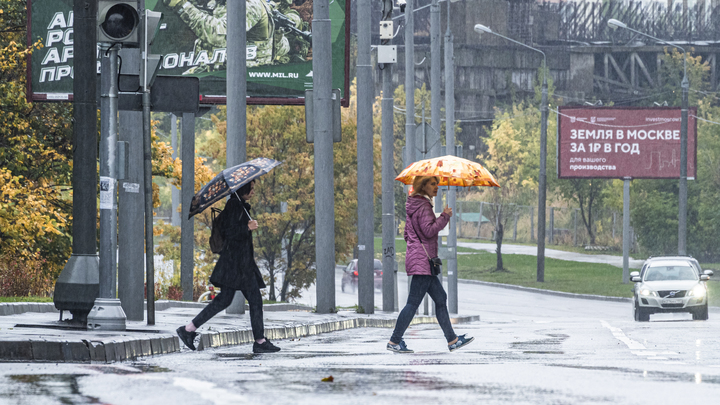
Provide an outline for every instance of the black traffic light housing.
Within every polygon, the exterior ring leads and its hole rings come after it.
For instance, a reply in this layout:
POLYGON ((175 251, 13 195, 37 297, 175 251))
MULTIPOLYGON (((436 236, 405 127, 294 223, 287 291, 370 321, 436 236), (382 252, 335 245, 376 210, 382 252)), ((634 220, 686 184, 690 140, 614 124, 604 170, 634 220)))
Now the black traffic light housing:
POLYGON ((126 47, 139 47, 139 35, 140 15, 138 11, 138 5, 137 1, 111 1, 101 0, 98 2, 97 27, 97 42, 114 44, 119 43, 126 47))

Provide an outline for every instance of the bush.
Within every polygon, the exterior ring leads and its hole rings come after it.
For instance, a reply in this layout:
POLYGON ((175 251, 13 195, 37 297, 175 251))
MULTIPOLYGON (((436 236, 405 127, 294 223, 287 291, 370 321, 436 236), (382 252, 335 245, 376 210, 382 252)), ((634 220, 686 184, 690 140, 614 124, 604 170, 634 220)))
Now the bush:
POLYGON ((43 274, 43 269, 47 262, 36 254, 29 260, 21 262, 0 254, 0 296, 24 297, 27 296, 50 296, 53 290, 54 283, 47 275, 43 274))

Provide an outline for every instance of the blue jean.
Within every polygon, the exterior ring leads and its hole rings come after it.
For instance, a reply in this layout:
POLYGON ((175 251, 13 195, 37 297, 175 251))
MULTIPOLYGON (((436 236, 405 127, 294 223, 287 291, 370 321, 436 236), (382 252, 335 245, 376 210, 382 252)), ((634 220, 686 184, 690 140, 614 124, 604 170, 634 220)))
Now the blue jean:
POLYGON ((390 341, 397 344, 401 341, 404 333, 410 324, 416 312, 426 293, 429 294, 435 303, 435 309, 436 317, 448 343, 456 339, 456 335, 452 327, 447 306, 447 295, 438 277, 427 275, 413 275, 406 305, 402 310, 399 315, 390 341))
MULTIPOLYGON (((251 325, 254 339, 257 340, 264 338, 263 307, 261 293, 254 276, 248 278, 248 286, 244 286, 241 290, 248 302, 249 308, 251 325)), ((236 290, 229 287, 223 287, 220 292, 192 321, 194 325, 198 328, 220 312, 230 306, 235 295, 236 290)))

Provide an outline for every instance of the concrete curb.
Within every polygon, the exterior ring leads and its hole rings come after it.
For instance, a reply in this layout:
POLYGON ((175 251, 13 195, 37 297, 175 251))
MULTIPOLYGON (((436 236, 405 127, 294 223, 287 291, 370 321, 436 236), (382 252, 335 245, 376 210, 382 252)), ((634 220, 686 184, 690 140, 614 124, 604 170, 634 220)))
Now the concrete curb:
POLYGON ((582 294, 562 292, 521 286, 475 280, 460 279, 457 281, 466 284, 475 284, 501 288, 511 289, 541 294, 558 296, 572 298, 586 299, 603 301, 624 302, 632 302, 632 298, 626 297, 614 297, 595 295, 582 294))
MULTIPOLYGON (((21 314, 26 312, 47 313, 45 312, 60 313, 55 307, 53 303, 13 302, 11 303, 0 303, 0 316, 21 314)), ((161 311, 173 308, 194 308, 201 309, 208 304, 204 303, 179 301, 163 300, 159 300, 155 302, 155 311, 161 311)), ((282 303, 276 304, 266 304, 262 306, 265 311, 313 311, 312 307, 302 305, 282 303)))
MULTIPOLYGON (((141 338, 116 337, 99 340, 84 340, 75 341, 44 339, 34 339, 19 341, 0 341, 0 361, 35 362, 102 363, 108 363, 137 360, 139 358, 179 352, 182 345, 175 334, 163 334, 157 336, 141 338)), ((266 336, 273 340, 298 338, 354 328, 371 327, 392 328, 395 324, 395 318, 375 318, 358 316, 354 318, 308 324, 299 324, 265 329, 266 336)), ((226 330, 205 332, 201 334, 198 350, 204 350, 209 348, 245 344, 254 342, 251 329, 226 330)), ((437 323, 436 317, 416 316, 410 324, 422 324, 437 323)), ((462 323, 479 321, 480 317, 476 315, 451 318, 452 323, 462 323)))
POLYGON ((10 303, 0 303, 0 316, 9 315, 21 314, 27 312, 38 312, 42 313, 47 312, 53 312, 58 313, 59 311, 54 307, 54 303, 44 303, 22 302, 14 302, 10 303))

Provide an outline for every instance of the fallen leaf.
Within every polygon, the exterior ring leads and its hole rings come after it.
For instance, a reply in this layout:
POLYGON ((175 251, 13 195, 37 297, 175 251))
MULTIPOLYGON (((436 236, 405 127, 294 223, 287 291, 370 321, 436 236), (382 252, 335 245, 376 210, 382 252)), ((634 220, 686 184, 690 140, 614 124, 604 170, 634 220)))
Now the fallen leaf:
POLYGON ((333 376, 331 375, 327 377, 322 379, 321 381, 324 382, 333 382, 334 380, 333 376))

